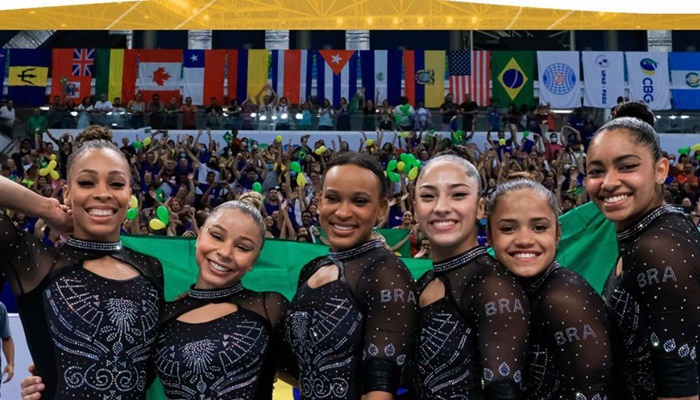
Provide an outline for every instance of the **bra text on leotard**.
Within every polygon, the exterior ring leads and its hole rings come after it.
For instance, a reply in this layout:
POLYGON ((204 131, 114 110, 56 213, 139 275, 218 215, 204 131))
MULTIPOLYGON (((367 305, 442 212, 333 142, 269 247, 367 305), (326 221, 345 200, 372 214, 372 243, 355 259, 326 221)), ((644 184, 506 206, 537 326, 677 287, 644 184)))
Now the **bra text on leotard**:
POLYGON ((504 298, 502 298, 497 301, 488 302, 485 306, 485 310, 486 316, 491 316, 495 315, 499 313, 519 313, 524 314, 524 310, 521 303, 519 299, 514 299, 512 303, 512 310, 511 307, 511 300, 504 298))
POLYGON ((561 346, 569 342, 585 340, 589 338, 597 338, 597 336, 592 328, 589 324, 585 324, 583 328, 583 333, 582 337, 579 337, 578 330, 576 327, 571 327, 567 328, 563 331, 559 331, 555 332, 555 338, 557 345, 561 346))
POLYGON ((664 270, 663 276, 660 281, 658 276, 659 270, 653 268, 639 274, 638 273, 637 279, 639 287, 642 288, 648 285, 654 284, 665 283, 670 281, 677 282, 677 278, 674 271, 671 266, 667 266, 664 270))
POLYGON ((407 292, 402 289, 385 289, 380 291, 381 303, 394 301, 401 302, 407 302, 416 304, 417 303, 415 294, 412 290, 407 292))

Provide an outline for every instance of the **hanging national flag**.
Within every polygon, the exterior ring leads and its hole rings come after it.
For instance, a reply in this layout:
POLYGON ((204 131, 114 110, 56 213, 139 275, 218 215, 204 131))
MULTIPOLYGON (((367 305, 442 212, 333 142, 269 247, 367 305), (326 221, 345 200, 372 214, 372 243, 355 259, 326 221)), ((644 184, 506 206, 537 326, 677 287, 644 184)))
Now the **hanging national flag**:
POLYGON ((553 109, 581 108, 581 98, 580 89, 581 85, 580 70, 580 57, 579 52, 573 51, 537 51, 539 78, 539 97, 540 103, 549 103, 553 109))
POLYGON ((338 107, 342 96, 349 102, 358 91, 357 82, 358 63, 357 52, 353 50, 318 50, 316 58, 317 66, 317 91, 318 103, 321 104, 325 98, 328 98, 331 104, 338 107))
POLYGON ((499 101, 501 106, 506 106, 513 102, 518 109, 524 104, 531 106, 534 102, 535 59, 535 52, 531 51, 495 51, 491 53, 492 57, 491 63, 492 71, 493 98, 499 101))
POLYGON ((107 94, 109 100, 112 101, 117 97, 121 99, 122 104, 126 104, 135 97, 135 89, 137 77, 138 54, 138 50, 110 49, 97 49, 95 57, 95 73, 96 78, 95 93, 99 95, 103 93, 107 94))
POLYGON ((624 96, 624 88, 625 84, 624 73, 624 53, 612 51, 606 52, 584 51, 582 55, 583 72, 585 85, 584 88, 584 106, 588 107, 605 108, 610 108, 616 105, 616 101, 618 97, 624 96))
POLYGON ((45 98, 48 76, 48 70, 51 63, 51 51, 47 49, 12 49, 10 53, 10 57, 8 87, 8 97, 13 100, 17 106, 37 107, 45 104, 45 98))
POLYGON ((52 76, 51 97, 58 96, 62 99, 73 99, 78 104, 82 99, 91 95, 91 87, 93 74, 95 49, 75 48, 77 49, 53 49, 52 64, 52 76))
POLYGON ((460 104, 464 102, 467 94, 469 94, 472 101, 476 102, 479 106, 485 106, 489 104, 490 98, 490 85, 491 81, 490 58, 490 51, 450 51, 448 55, 449 71, 449 91, 453 94, 455 103, 460 104))
POLYGON ((642 101, 648 106, 650 110, 666 110, 671 108, 670 95, 670 86, 668 58, 668 52, 625 52, 628 75, 629 97, 630 101, 642 101))
POLYGON ((249 97, 252 99, 264 86, 268 84, 269 58, 269 50, 227 50, 228 82, 228 95, 230 99, 237 99, 240 104, 249 97))
POLYGON ((390 104, 400 104, 401 92, 402 52, 398 50, 364 50, 360 52, 360 63, 362 79, 362 85, 365 90, 365 95, 367 100, 372 100, 376 106, 387 99, 390 104))
POLYGON ((434 108, 439 106, 444 102, 445 90, 445 51, 421 51, 405 50, 403 54, 405 81, 405 95, 409 98, 409 103, 415 106, 418 101, 423 101, 425 106, 434 108))
POLYGON ((210 104, 211 99, 216 98, 220 105, 223 99, 224 91, 224 70, 226 50, 185 50, 183 60, 183 97, 192 97, 192 104, 199 105, 210 104))
POLYGON ((700 53, 685 53, 673 52, 669 54, 669 63, 671 71, 671 85, 673 100, 673 108, 683 110, 700 110, 700 53))
POLYGON ((7 58, 7 49, 0 49, 0 95, 5 92, 4 91, 5 70, 7 58))
POLYGON ((153 94, 159 94, 161 102, 167 103, 169 98, 174 96, 179 99, 180 93, 182 58, 183 54, 182 50, 139 50, 139 61, 137 86, 144 96, 144 101, 149 102, 153 94))
POLYGON ((271 63, 270 67, 271 73, 272 87, 280 97, 287 97, 289 104, 300 104, 309 99, 311 95, 312 82, 313 56, 313 51, 303 50, 271 50, 271 63))

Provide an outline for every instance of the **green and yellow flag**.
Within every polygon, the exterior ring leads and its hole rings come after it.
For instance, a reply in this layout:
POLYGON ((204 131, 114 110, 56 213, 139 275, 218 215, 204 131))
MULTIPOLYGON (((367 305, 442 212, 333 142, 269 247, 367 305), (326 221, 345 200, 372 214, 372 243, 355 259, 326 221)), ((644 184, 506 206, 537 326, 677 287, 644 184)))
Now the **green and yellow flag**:
POLYGON ((529 106, 534 104, 534 84, 536 69, 535 70, 536 53, 533 51, 494 51, 492 53, 491 69, 492 73, 493 98, 499 101, 501 107, 514 103, 518 108, 525 103, 529 106))

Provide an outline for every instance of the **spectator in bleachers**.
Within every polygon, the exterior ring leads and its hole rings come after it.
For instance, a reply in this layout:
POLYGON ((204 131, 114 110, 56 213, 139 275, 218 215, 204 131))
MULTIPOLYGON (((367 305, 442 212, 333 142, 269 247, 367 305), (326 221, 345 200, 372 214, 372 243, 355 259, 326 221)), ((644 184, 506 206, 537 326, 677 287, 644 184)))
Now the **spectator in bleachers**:
POLYGON ((49 126, 52 128, 61 128, 62 120, 64 116, 66 109, 65 105, 61 101, 61 96, 54 96, 52 102, 49 107, 47 114, 47 118, 49 121, 49 126))
POLYGON ((499 103, 497 99, 492 99, 490 105, 486 111, 488 125, 487 134, 493 131, 497 132, 501 130, 501 114, 499 108, 499 103))
MULTIPOLYGON (((360 106, 362 109, 363 115, 363 119, 362 126, 361 130, 366 131, 374 131, 376 128, 376 123, 377 115, 378 111, 374 103, 371 99, 366 99, 365 87, 360 89, 360 106)), ((379 92, 377 90, 376 100, 379 92)))
POLYGON ((478 113, 478 106, 476 102, 472 101, 470 94, 466 94, 463 103, 459 105, 458 113, 463 116, 462 130, 466 133, 470 133, 473 135, 476 129, 476 117, 478 113))
POLYGON ((387 99, 384 99, 381 106, 379 110, 380 116, 379 129, 385 131, 394 131, 394 110, 393 108, 387 99))
POLYGON ((30 136, 39 134, 43 134, 48 128, 48 121, 46 117, 41 114, 41 109, 37 107, 32 110, 32 115, 27 119, 26 126, 26 133, 30 136))
POLYGON ((65 100, 65 112, 61 121, 61 129, 75 129, 76 127, 77 121, 75 117, 77 116, 77 107, 75 103, 74 99, 70 98, 65 100))
POLYGON ((81 102, 76 109, 78 116, 76 128, 79 129, 84 129, 91 125, 91 119, 94 108, 91 96, 86 96, 81 102))
POLYGON ((182 114, 182 129, 196 129, 196 119, 197 107, 192 104, 192 98, 188 96, 185 100, 185 104, 181 105, 179 110, 182 114))
POLYGON ((277 117, 276 124, 276 130, 281 130, 285 131, 290 130, 290 123, 293 116, 287 97, 281 97, 277 105, 275 106, 273 115, 277 117))
POLYGON ((236 130, 240 129, 241 125, 241 118, 242 110, 238 103, 237 99, 233 99, 231 103, 224 111, 224 113, 227 117, 227 122, 224 129, 229 130, 236 130))
POLYGON ((213 96, 210 101, 210 105, 205 108, 206 122, 206 127, 210 129, 216 130, 222 127, 223 108, 219 105, 218 100, 213 96))
POLYGON ((96 123, 103 126, 111 127, 111 114, 113 110, 113 106, 111 102, 107 99, 107 95, 103 93, 100 95, 100 99, 95 103, 94 108, 96 123))
POLYGON ((178 115, 180 107, 178 100, 175 96, 171 96, 168 103, 165 107, 164 114, 165 112, 164 124, 163 128, 168 129, 177 129, 178 121, 178 115))
POLYGON ((311 130, 312 126, 312 117, 313 117, 311 109, 311 103, 308 101, 304 101, 301 105, 301 109, 300 114, 301 118, 297 120, 297 126, 299 130, 311 130))
POLYGON ((341 97, 339 107, 337 111, 337 116, 336 131, 350 131, 351 127, 351 111, 347 100, 345 97, 341 97))
POLYGON ((456 116, 458 111, 459 106, 454 102, 454 98, 452 93, 448 93, 445 97, 443 102, 440 107, 440 113, 442 116, 442 125, 441 129, 448 132, 452 130, 451 125, 452 118, 456 116))
POLYGON ((322 105, 318 108, 318 129, 322 131, 326 131, 333 130, 334 126, 334 122, 333 119, 335 112, 328 98, 324 98, 322 105))
POLYGON ((14 107, 14 102, 10 100, 5 101, 3 98, 3 102, 0 108, 0 133, 1 133, 11 138, 14 136, 14 124, 21 121, 16 117, 16 110, 14 107))
POLYGON ((126 107, 127 111, 130 115, 129 124, 132 129, 138 129, 144 127, 144 113, 146 109, 146 105, 143 99, 143 95, 141 92, 137 92, 134 99, 130 100, 126 107))
POLYGON ((430 110, 424 106, 424 102, 421 100, 419 100, 416 105, 415 114, 414 120, 415 120, 414 126, 414 130, 419 132, 431 130, 433 127, 432 115, 430 110))
POLYGON ((158 94, 153 94, 151 99, 148 103, 146 107, 147 115, 149 122, 150 126, 155 129, 159 129, 163 128, 164 122, 164 109, 165 107, 158 94))
POLYGON ((397 129, 404 131, 408 131, 412 130, 414 122, 414 116, 415 110, 409 102, 408 96, 402 96, 400 104, 394 108, 393 115, 395 116, 397 129))

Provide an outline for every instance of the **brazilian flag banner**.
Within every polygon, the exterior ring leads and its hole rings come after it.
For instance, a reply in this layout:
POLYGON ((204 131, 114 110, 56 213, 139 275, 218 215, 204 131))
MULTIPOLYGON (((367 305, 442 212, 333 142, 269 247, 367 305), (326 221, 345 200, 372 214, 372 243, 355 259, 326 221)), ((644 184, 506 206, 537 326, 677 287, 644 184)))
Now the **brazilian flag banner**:
POLYGON ((512 103, 518 108, 524 104, 529 106, 533 105, 534 91, 534 83, 536 76, 536 52, 532 51, 493 51, 491 63, 493 95, 494 99, 499 101, 499 107, 505 107, 512 103))
MULTIPOLYGON (((563 267, 571 269, 583 276, 597 292, 601 293, 605 281, 617 261, 618 251, 614 226, 604 216, 593 203, 588 203, 573 210, 560 217, 562 236, 557 253, 557 259, 563 267)), ((244 286, 252 290, 261 291, 276 291, 291 299, 295 293, 300 270, 308 261, 328 253, 329 248, 323 245, 288 241, 268 238, 265 243, 260 257, 251 271, 243 279, 244 286)), ((195 239, 190 238, 151 236, 122 236, 124 245, 135 250, 158 258, 163 266, 165 278, 165 299, 171 301, 184 292, 196 281, 198 270, 195 258, 195 239)), ((416 280, 432 267, 431 260, 402 258, 416 280)), ((149 391, 148 400, 165 400, 161 383, 156 382, 149 391)), ((403 236, 407 231, 393 230, 398 232, 388 232, 387 242, 393 242, 403 236)), ((380 230, 383 235, 392 229, 380 230)))

